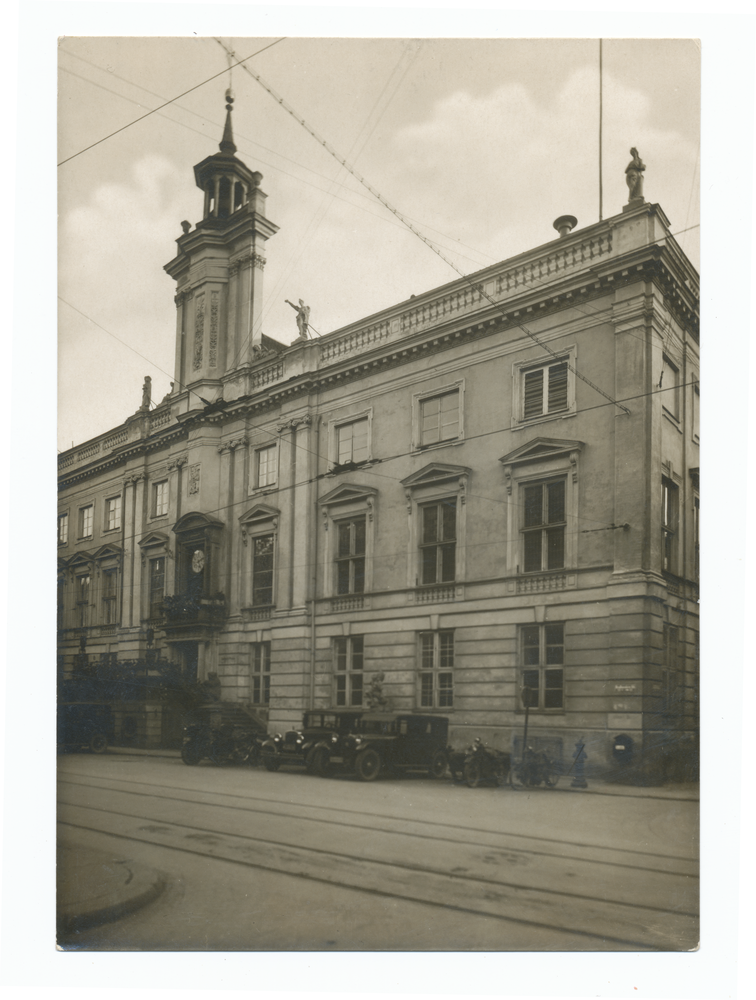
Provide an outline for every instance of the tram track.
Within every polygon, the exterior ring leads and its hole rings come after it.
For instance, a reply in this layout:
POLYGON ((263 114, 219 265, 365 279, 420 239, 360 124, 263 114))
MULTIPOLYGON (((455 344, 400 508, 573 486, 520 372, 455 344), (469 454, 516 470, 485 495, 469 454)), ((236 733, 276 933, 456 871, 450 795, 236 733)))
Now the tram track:
POLYGON ((656 867, 639 867, 632 853, 610 848, 615 860, 588 858, 596 847, 555 841, 549 855, 524 847, 524 837, 414 819, 399 822, 396 817, 368 815, 359 822, 345 810, 331 806, 290 805, 261 797, 194 790, 194 798, 186 798, 186 790, 155 783, 116 779, 107 785, 75 780, 89 775, 62 776, 59 820, 63 828, 87 830, 158 847, 368 893, 551 930, 562 930, 618 946, 669 950, 676 941, 695 942, 697 923, 693 875, 660 867, 675 859, 658 857, 656 867), (356 850, 338 842, 346 837, 358 838, 356 850))

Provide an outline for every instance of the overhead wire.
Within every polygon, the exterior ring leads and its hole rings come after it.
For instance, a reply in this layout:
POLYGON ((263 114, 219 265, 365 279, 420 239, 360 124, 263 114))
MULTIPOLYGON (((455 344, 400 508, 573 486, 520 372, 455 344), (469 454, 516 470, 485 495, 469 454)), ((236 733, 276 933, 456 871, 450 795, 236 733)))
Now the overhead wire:
MULTIPOLYGON (((97 140, 75 153, 59 162, 56 166, 61 166, 139 122, 143 120, 184 96, 198 89, 227 72, 227 68, 218 73, 214 74, 156 108, 152 109, 145 114, 97 140)), ((285 39, 280 38, 239 61, 236 65, 242 65, 256 56, 278 44, 285 39)))
MULTIPOLYGON (((236 122, 234 128, 235 141, 261 149, 305 171, 330 183, 331 179, 326 175, 251 138, 240 131, 236 122)), ((496 258, 448 234, 443 233, 427 223, 408 216, 420 225, 455 245, 454 251, 462 258, 480 266, 485 266, 479 261, 460 251, 457 247, 462 247, 494 263, 496 258)), ((256 161, 283 175, 320 192, 326 189, 261 157, 250 149, 249 155, 255 157, 256 161)), ((407 230, 401 222, 369 210, 367 206, 336 193, 332 197, 358 210, 366 213, 385 224, 407 230)), ((145 107, 140 102, 62 66, 61 71, 82 81, 139 107, 145 107)), ((222 130, 223 123, 199 114, 186 107, 175 102, 168 102, 162 107, 173 106, 222 130)), ((207 138, 207 131, 193 127, 187 123, 158 111, 158 116, 175 125, 207 138)), ((375 201, 371 196, 339 182, 342 191, 372 205, 375 201)), ((165 100, 164 96, 112 72, 112 76, 161 100, 165 100)), ((66 51, 66 55, 77 59, 103 72, 108 72, 96 64, 74 53, 66 51)))
MULTIPOLYGON (((418 229, 375 188, 324 138, 304 119, 300 117, 293 107, 260 76, 245 65, 241 67, 266 90, 294 120, 298 121, 315 140, 340 163, 390 211, 435 253, 443 260, 481 296, 487 300, 497 309, 501 308, 494 298, 488 294, 484 286, 462 271, 430 240, 418 229)), ((628 415, 630 411, 580 372, 571 362, 566 361, 568 369, 602 396, 612 402, 628 415)), ((545 345, 522 323, 516 324, 543 350, 557 358, 558 355, 545 345)))

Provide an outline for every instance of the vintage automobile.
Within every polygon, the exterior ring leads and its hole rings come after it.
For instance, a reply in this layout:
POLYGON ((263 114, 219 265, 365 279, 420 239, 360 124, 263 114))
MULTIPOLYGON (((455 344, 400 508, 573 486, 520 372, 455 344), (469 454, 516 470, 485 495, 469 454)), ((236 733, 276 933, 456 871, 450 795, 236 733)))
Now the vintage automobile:
POLYGON ((343 740, 343 753, 330 758, 331 765, 340 765, 343 769, 355 773, 361 781, 374 781, 384 769, 395 772, 422 771, 435 778, 443 778, 447 769, 448 718, 439 716, 399 712, 374 711, 365 713, 359 721, 354 732, 343 740))
POLYGON ((262 763, 270 771, 277 771, 282 764, 304 767, 309 771, 326 775, 329 765, 330 747, 343 736, 353 731, 363 713, 361 709, 317 709, 304 712, 302 728, 288 731, 285 735, 278 733, 264 741, 261 750, 262 763))
POLYGON ((94 753, 103 753, 114 739, 114 718, 109 705, 90 703, 60 703, 57 710, 57 746, 59 752, 87 749, 94 753))

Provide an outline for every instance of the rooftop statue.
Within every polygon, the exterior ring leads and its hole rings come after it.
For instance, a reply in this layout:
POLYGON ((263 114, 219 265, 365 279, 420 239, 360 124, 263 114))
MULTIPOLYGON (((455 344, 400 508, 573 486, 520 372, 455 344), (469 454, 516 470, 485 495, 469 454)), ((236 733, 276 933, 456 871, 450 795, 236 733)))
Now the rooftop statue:
POLYGON ((299 336, 298 340, 304 340, 309 339, 308 326, 310 311, 310 307, 304 304, 303 300, 300 297, 298 306, 293 303, 289 300, 284 300, 293 308, 297 314, 296 319, 297 325, 299 332, 299 336))
POLYGON ((151 403, 151 377, 146 375, 142 389, 142 400, 140 409, 148 411, 151 403))
POLYGON ((643 200, 643 172, 646 168, 639 155, 637 149, 634 147, 629 150, 633 158, 626 168, 626 181, 629 191, 628 203, 635 200, 643 200))

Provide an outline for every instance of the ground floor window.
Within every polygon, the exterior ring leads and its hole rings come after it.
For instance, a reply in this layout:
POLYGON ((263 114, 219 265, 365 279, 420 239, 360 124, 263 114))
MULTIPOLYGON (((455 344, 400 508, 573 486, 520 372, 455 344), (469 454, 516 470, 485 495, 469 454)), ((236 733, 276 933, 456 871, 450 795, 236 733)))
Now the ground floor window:
POLYGON ((420 633, 419 640, 419 703, 421 707, 436 708, 451 708, 453 704, 454 633, 450 630, 420 633))
POLYGON ((270 685, 271 643, 268 641, 251 644, 251 699, 253 704, 267 706, 270 702, 270 685))
POLYGON ((522 703, 524 706, 528 697, 531 710, 564 710, 563 674, 564 652, 564 624, 543 624, 522 626, 520 630, 522 703))
POLYGON ((334 637, 334 644, 335 705, 339 707, 356 706, 363 706, 364 678, 363 668, 364 660, 364 640, 362 636, 352 636, 348 637, 334 637))

